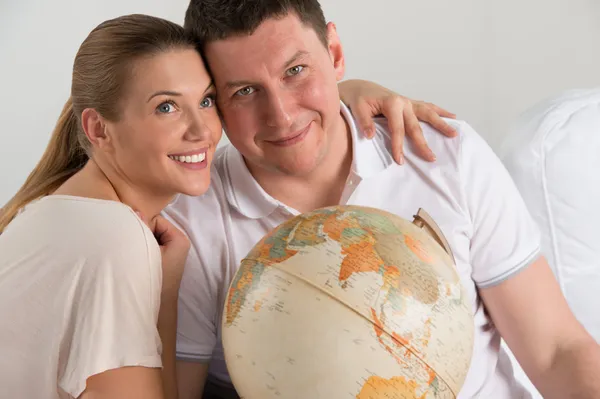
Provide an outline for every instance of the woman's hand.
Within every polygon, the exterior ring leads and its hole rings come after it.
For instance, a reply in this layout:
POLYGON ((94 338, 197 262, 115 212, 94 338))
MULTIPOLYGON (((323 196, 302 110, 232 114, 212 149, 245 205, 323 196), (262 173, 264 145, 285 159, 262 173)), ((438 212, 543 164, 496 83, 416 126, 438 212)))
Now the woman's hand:
POLYGON ((426 122, 442 134, 448 137, 455 137, 457 133, 451 126, 444 121, 441 117, 455 118, 455 115, 433 104, 409 99, 373 82, 361 80, 350 80, 339 83, 339 87, 341 100, 350 107, 358 124, 367 138, 372 138, 375 134, 374 117, 382 115, 388 119, 392 143, 392 151, 395 161, 400 164, 404 163, 403 148, 405 135, 412 140, 418 154, 425 160, 434 161, 435 156, 427 144, 422 131, 419 121, 426 122))
POLYGON ((162 256, 163 284, 163 293, 170 293, 177 296, 183 272, 184 266, 190 247, 190 243, 187 237, 176 227, 166 219, 159 215, 152 220, 151 227, 154 234, 160 247, 162 256))

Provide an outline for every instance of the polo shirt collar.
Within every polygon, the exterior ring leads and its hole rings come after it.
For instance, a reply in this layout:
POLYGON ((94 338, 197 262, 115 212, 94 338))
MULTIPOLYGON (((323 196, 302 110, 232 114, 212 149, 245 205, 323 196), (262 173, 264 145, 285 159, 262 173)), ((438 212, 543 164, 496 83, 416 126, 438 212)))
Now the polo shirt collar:
MULTIPOLYGON (((224 163, 226 171, 225 192, 229 204, 245 216, 252 219, 258 219, 268 216, 283 204, 266 193, 251 174, 241 154, 233 145, 229 144, 224 153, 224 163)), ((348 125, 351 133, 353 153, 352 173, 356 174, 363 179, 367 178, 389 167, 393 162, 390 152, 386 148, 386 140, 389 141, 389 137, 386 131, 381 132, 381 127, 376 124, 379 133, 372 139, 365 138, 356 123, 349 108, 341 101, 341 113, 348 125)))

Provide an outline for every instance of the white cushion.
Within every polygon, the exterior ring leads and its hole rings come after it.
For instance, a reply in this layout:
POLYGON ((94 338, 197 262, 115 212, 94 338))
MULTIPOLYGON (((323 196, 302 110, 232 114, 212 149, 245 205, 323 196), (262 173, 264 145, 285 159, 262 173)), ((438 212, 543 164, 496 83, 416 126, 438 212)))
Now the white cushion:
MULTIPOLYGON (((542 233, 542 248, 576 317, 600 343, 600 317, 598 293, 600 289, 600 236, 597 231, 600 224, 600 88, 588 90, 573 90, 542 102, 526 112, 519 118, 509 133, 499 154, 513 178, 542 233)), ((518 369, 516 373, 523 377, 522 370, 518 369)))

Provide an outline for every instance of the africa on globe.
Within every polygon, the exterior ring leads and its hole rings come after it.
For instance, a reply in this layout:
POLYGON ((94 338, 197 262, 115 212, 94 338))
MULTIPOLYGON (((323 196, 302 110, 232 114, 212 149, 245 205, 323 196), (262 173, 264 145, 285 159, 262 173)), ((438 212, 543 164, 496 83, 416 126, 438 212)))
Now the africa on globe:
POLYGON ((299 215, 275 228, 253 248, 242 262, 229 288, 224 308, 222 337, 227 367, 237 392, 243 399, 409 399, 456 398, 469 368, 473 343, 474 324, 470 304, 460 282, 449 247, 436 225, 423 210, 419 210, 413 222, 382 210, 357 206, 334 206, 299 215))

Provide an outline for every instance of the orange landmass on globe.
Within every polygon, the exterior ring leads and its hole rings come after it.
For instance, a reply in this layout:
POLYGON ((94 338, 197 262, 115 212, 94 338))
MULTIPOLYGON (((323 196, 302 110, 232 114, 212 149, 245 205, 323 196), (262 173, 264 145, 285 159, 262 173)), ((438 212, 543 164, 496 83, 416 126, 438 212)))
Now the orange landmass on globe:
POLYGON ((342 241, 343 234, 345 229, 360 229, 361 227, 358 222, 354 219, 347 218, 337 219, 338 214, 332 213, 334 214, 329 215, 323 223, 323 232, 329 236, 333 240, 338 242, 342 241))
MULTIPOLYGON (((385 330, 385 325, 377 315, 375 309, 371 308, 371 314, 373 321, 374 329, 379 342, 384 348, 398 363, 402 365, 406 363, 404 360, 416 354, 420 355, 418 350, 408 337, 404 337, 394 332, 389 333, 389 332, 385 330), (384 334, 389 337, 396 348, 389 346, 384 339, 384 334)), ((423 348, 427 346, 431 337, 431 319, 428 319, 425 324, 425 333, 423 337, 418 340, 423 348)), ((431 367, 425 363, 422 364, 429 376, 428 386, 432 384, 437 375, 431 367)))
POLYGON ((340 267, 339 277, 339 281, 343 282, 350 278, 353 273, 370 272, 378 273, 383 263, 375 248, 375 243, 371 234, 359 224, 357 220, 353 218, 343 218, 338 220, 335 214, 329 216, 327 220, 323 223, 323 232, 341 245, 344 258, 340 267))
POLYGON ((423 246, 421 242, 408 235, 405 235, 405 242, 408 247, 418 258, 424 262, 431 264, 434 260, 432 256, 426 250, 423 246))
MULTIPOLYGON (((384 329, 384 324, 378 317, 375 309, 371 308, 371 315, 373 319, 375 332, 378 338, 379 342, 383 345, 387 352, 391 354, 399 363, 403 363, 402 358, 397 355, 397 351, 388 345, 386 343, 382 338, 384 333, 390 336, 395 346, 401 349, 410 348, 411 344, 409 340, 401 336, 395 332, 392 332, 391 334, 384 329)), ((408 351, 408 355, 410 356, 411 351, 408 351)))
POLYGON ((342 247, 342 254, 345 255, 340 267, 339 278, 340 282, 347 280, 353 273, 368 272, 378 273, 383 262, 374 249, 374 245, 367 237, 358 242, 350 244, 342 247))
MULTIPOLYGON (((257 286, 260 279, 265 268, 274 263, 279 263, 284 261, 295 255, 298 251, 287 248, 288 235, 291 229, 288 225, 282 228, 274 230, 266 236, 256 245, 242 262, 240 269, 236 274, 228 293, 226 319, 226 323, 230 325, 235 321, 246 301, 248 294, 252 288, 257 286)), ((257 302, 253 307, 255 311, 259 310, 262 304, 257 302)))
POLYGON ((412 380, 408 380, 403 377, 395 377, 388 379, 376 376, 371 376, 365 383, 356 398, 359 399, 424 399, 426 394, 417 397, 417 392, 418 385, 416 381, 412 380))

